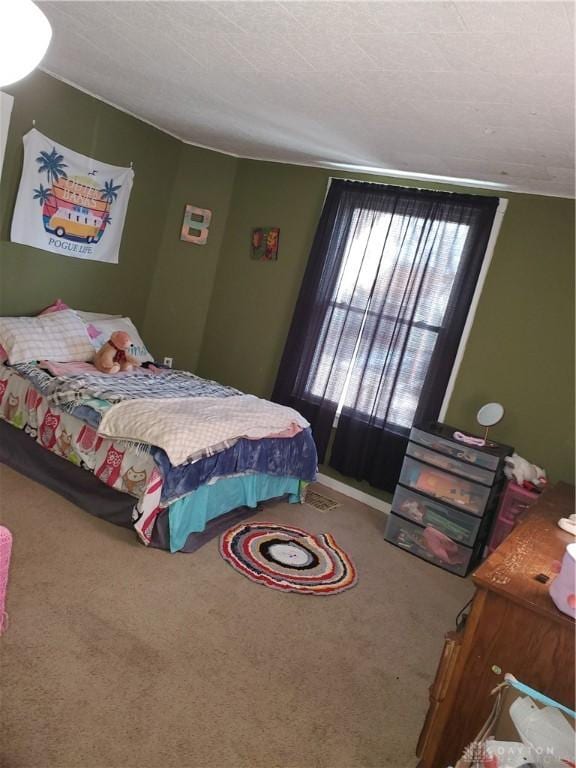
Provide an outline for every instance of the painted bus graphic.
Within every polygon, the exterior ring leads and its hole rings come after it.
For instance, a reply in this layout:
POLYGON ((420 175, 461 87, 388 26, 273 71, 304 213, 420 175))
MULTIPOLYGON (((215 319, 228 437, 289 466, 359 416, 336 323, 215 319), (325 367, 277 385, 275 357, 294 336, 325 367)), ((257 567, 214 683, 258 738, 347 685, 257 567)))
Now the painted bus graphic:
POLYGON ((76 206, 72 209, 60 207, 49 219, 45 224, 45 230, 59 237, 64 238, 84 241, 88 243, 93 243, 98 241, 100 237, 100 233, 103 228, 103 217, 99 217, 94 215, 91 209, 76 206))
POLYGON ((68 176, 66 171, 68 167, 62 155, 54 149, 50 152, 41 152, 37 160, 40 166, 37 171, 45 173, 50 186, 45 187, 41 183, 32 196, 38 200, 42 208, 43 223, 45 231, 58 237, 77 242, 98 243, 111 221, 110 214, 111 208, 118 195, 121 185, 115 184, 113 179, 104 182, 103 188, 91 177, 96 171, 90 172, 89 176, 68 176))

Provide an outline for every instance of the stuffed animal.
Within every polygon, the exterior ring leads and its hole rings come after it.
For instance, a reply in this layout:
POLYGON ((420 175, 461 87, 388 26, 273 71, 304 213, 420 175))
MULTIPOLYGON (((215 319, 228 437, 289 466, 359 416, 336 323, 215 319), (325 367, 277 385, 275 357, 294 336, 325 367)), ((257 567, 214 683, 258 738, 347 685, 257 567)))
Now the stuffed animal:
POLYGON ((94 366, 101 372, 113 374, 122 371, 132 371, 134 367, 138 367, 141 364, 132 356, 125 351, 131 346, 131 340, 128 334, 122 331, 117 331, 112 334, 110 338, 100 349, 96 354, 93 361, 94 366))
POLYGON ((506 457, 504 471, 505 476, 519 485, 525 487, 539 489, 543 488, 547 483, 547 478, 545 470, 530 462, 515 453, 510 457, 506 457))

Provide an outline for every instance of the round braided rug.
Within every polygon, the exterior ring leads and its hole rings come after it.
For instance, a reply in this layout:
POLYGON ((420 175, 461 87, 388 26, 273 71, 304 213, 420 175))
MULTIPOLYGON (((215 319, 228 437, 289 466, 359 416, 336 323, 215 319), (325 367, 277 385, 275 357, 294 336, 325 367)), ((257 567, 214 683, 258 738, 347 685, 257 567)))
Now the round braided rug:
POLYGON ((251 580, 277 590, 306 594, 323 595, 335 594, 355 586, 357 579, 356 569, 348 556, 336 543, 330 534, 313 535, 301 529, 264 522, 255 522, 236 525, 221 536, 220 553, 227 562, 251 580))

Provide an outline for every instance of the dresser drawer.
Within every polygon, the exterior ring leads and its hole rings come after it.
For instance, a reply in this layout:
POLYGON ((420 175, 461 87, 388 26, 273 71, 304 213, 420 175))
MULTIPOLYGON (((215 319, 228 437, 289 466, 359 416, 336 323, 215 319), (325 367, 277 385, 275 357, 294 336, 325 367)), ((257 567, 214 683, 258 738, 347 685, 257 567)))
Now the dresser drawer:
POLYGON ((464 463, 445 454, 439 453, 415 443, 409 442, 406 454, 417 459, 434 465, 448 472, 455 473, 464 477, 491 487, 494 482, 495 476, 494 472, 475 465, 464 463))
POLYGON ((494 471, 498 468, 500 460, 498 456, 491 455, 480 451, 471 446, 461 443, 453 442, 436 435, 421 430, 416 428, 412 428, 410 435, 411 440, 431 449, 446 455, 465 462, 494 471))
POLYGON ((445 502, 478 516, 483 516, 490 494, 490 489, 484 486, 454 475, 448 474, 434 467, 424 464, 406 455, 403 464, 399 482, 403 485, 445 502))
POLYGON ((480 517, 475 516, 452 509, 438 502, 411 491, 399 485, 396 489, 392 505, 392 511, 405 518, 424 526, 431 526, 450 537, 453 541, 473 547, 482 521, 480 517))
POLYGON ((389 517, 385 535, 386 540, 432 563, 461 576, 465 576, 474 553, 473 550, 455 542, 441 532, 430 526, 425 528, 401 518, 392 512, 389 517))

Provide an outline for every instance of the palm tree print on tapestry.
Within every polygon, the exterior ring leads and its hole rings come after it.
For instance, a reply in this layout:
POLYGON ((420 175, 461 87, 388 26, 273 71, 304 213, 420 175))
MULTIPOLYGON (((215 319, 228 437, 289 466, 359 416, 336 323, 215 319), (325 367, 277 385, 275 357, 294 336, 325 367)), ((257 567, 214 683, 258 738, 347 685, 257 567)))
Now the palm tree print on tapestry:
POLYGON ((38 173, 45 174, 48 187, 41 183, 33 191, 33 199, 38 201, 42 209, 44 231, 70 241, 96 244, 101 240, 107 227, 111 222, 110 210, 117 199, 122 185, 114 183, 114 179, 106 180, 102 187, 95 178, 99 171, 93 169, 86 175, 75 175, 69 176, 66 170, 68 166, 63 155, 53 147, 51 151, 41 151, 36 158, 38 165, 38 173))

